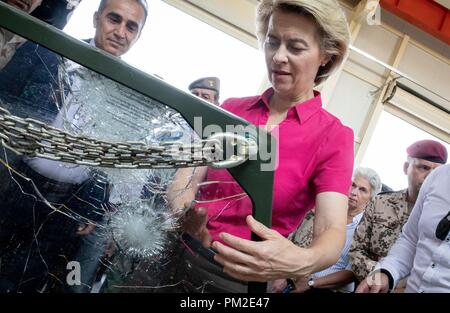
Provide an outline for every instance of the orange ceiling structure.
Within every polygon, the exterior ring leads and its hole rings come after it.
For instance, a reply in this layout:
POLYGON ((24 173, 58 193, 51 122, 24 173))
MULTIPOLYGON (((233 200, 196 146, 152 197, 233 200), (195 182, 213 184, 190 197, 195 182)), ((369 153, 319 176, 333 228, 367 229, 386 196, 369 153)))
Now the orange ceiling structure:
POLYGON ((412 24, 440 39, 450 45, 450 10, 436 2, 432 0, 381 0, 380 3, 383 8, 400 17, 412 24))

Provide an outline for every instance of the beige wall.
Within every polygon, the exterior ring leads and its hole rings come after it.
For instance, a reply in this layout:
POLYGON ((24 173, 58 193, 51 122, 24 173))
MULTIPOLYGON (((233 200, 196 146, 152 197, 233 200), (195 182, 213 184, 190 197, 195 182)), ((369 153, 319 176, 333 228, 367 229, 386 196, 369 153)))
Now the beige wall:
MULTIPOLYGON (((353 40, 353 46, 411 77, 426 88, 422 88, 413 83, 406 82, 409 86, 430 98, 449 110, 450 88, 448 88, 450 77, 450 48, 444 43, 387 12, 381 10, 381 25, 372 26, 367 24, 367 15, 374 0, 342 0, 341 2, 348 18, 353 40)), ((385 109, 442 139, 449 142, 450 114, 441 110, 435 117, 440 123, 431 123, 436 109, 428 110, 426 119, 422 118, 420 111, 415 115, 410 112, 405 114, 405 110, 393 103, 382 103, 389 92, 388 82, 397 75, 385 67, 355 52, 351 52, 343 67, 321 88, 326 108, 355 130, 356 165, 360 162, 370 140, 381 112, 385 109), (445 120, 448 115, 448 126, 445 120)), ((256 0, 163 0, 252 46, 258 47, 254 31, 254 23, 256 0)), ((396 103, 407 103, 415 101, 415 97, 405 96, 396 103)), ((266 87, 268 83, 266 78, 261 78, 261 88, 266 87)), ((415 107, 424 109, 418 101, 415 107)), ((403 95, 398 92, 397 99, 403 95)))

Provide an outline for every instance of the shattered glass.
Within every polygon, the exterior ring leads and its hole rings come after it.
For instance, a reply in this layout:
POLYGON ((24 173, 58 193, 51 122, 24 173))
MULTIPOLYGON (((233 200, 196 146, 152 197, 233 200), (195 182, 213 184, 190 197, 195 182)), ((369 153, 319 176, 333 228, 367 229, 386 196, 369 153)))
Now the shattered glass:
MULTIPOLYGON (((175 211, 169 207, 168 188, 174 184, 175 169, 125 169, 84 165, 18 155, 0 143, 0 292, 177 292, 182 291, 201 292, 216 282, 210 280, 190 281, 189 277, 178 274, 198 265, 186 261, 186 255, 193 252, 180 239, 179 231, 186 208, 177 207, 175 211)), ((18 117, 35 119, 74 135, 112 142, 143 142, 148 145, 158 146, 170 142, 194 144, 201 140, 178 112, 164 104, 140 94, 31 42, 27 43, 20 48, 7 66, 0 71, 0 106, 18 117)), ((251 202, 236 182, 202 182, 192 187, 191 179, 201 168, 191 169, 190 174, 179 177, 181 189, 172 190, 172 198, 183 197, 190 189, 198 189, 194 203, 198 206, 216 201, 223 208, 212 219, 220 219, 227 210, 239 201, 251 202), (220 186, 231 184, 234 191, 233 196, 223 197, 220 186)))

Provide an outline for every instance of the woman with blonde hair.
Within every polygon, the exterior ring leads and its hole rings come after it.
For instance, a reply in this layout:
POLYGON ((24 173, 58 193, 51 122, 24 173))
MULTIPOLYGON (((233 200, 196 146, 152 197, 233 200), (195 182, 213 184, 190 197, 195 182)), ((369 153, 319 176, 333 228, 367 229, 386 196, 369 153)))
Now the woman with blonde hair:
MULTIPOLYGON (((280 278, 303 277, 328 267, 337 261, 344 244, 346 222, 347 196, 351 181, 353 162, 353 132, 335 117, 323 109, 320 93, 313 89, 323 83, 342 62, 346 55, 349 43, 349 33, 346 20, 336 0, 261 0, 257 10, 257 34, 265 55, 268 74, 272 87, 259 96, 227 99, 223 104, 223 108, 270 132, 276 137, 278 145, 278 166, 275 171, 272 230, 251 218, 252 204, 248 197, 233 202, 215 201, 190 210, 185 220, 184 230, 206 247, 210 246, 218 252, 213 259, 222 265, 225 273, 239 281, 268 281, 280 278), (307 212, 316 206, 313 243, 309 248, 300 248, 285 238, 298 227, 307 212), (250 240, 251 231, 260 236, 263 241, 255 242, 250 240)), ((203 181, 235 182, 227 170, 197 169, 190 179, 190 187, 182 197, 168 198, 172 208, 181 208, 184 202, 194 199, 198 189, 197 184, 203 181)), ((220 194, 224 199, 237 193, 237 184, 209 184, 201 194, 220 194)), ((174 184, 169 190, 179 190, 187 184, 182 178, 193 174, 188 168, 178 171, 174 184)), ((218 266, 215 273, 208 265, 209 281, 218 281, 222 269, 218 266)))

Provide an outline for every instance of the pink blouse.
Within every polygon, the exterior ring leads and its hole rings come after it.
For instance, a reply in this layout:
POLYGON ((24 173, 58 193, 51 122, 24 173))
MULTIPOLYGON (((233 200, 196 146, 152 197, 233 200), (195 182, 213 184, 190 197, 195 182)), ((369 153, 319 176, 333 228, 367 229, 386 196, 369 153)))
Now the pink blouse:
MULTIPOLYGON (((278 165, 275 171, 274 188, 274 194, 272 206, 272 227, 285 237, 296 229, 307 212, 314 207, 316 195, 323 192, 337 192, 347 196, 351 183, 354 156, 353 141, 353 131, 344 125, 335 117, 323 109, 320 93, 315 92, 315 97, 289 109, 286 119, 279 124, 271 133, 276 137, 278 148, 278 165)), ((252 205, 249 196, 197 204, 199 206, 207 208, 209 220, 207 226, 214 241, 218 240, 219 232, 227 232, 245 239, 250 239, 250 231, 244 218, 252 213, 252 205)), ((266 126, 269 116, 269 101, 274 92, 271 87, 261 95, 252 97, 227 99, 223 104, 222 108, 258 126, 266 126)), ((198 201, 230 197, 244 192, 227 170, 217 170, 209 168, 207 174, 207 181, 220 181, 220 183, 202 186, 198 201)))

